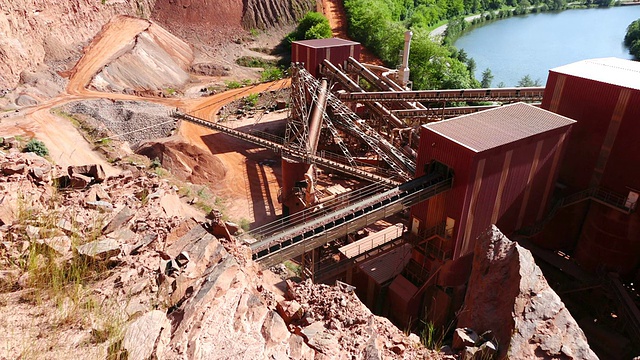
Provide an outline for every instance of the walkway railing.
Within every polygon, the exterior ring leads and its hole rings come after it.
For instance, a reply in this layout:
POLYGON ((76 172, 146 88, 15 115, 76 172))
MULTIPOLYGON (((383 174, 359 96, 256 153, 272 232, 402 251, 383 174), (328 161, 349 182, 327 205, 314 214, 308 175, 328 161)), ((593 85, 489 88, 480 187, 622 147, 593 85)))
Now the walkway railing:
POLYGON ((259 262, 268 267, 302 254, 328 242, 344 236, 384 218, 399 212, 411 206, 450 189, 452 185, 452 177, 445 177, 439 173, 413 180, 388 191, 368 197, 357 203, 307 221, 299 225, 275 234, 251 245, 254 260, 259 262))
POLYGON ((300 150, 288 147, 279 142, 279 139, 266 139, 254 134, 247 133, 227 127, 218 123, 211 122, 189 115, 178 112, 174 112, 171 116, 222 132, 233 137, 270 149, 279 154, 285 154, 302 162, 310 164, 315 164, 368 181, 384 183, 390 186, 397 185, 399 182, 372 173, 368 171, 362 170, 308 153, 300 150))
POLYGON ((584 190, 565 197, 554 203, 548 214, 539 222, 527 228, 519 230, 519 233, 526 236, 532 236, 542 231, 555 215, 559 209, 588 200, 592 200, 627 214, 631 213, 636 209, 637 203, 628 201, 627 197, 618 194, 610 190, 599 187, 596 187, 584 190))

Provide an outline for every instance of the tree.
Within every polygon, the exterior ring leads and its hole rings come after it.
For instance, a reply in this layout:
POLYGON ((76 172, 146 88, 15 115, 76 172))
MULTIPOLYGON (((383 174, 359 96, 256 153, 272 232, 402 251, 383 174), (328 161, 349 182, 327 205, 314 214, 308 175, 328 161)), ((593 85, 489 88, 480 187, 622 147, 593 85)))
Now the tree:
POLYGON ((332 37, 332 31, 328 19, 318 12, 308 12, 299 23, 295 30, 286 37, 290 41, 316 39, 328 38, 332 37))
POLYGON ((483 88, 487 88, 491 87, 492 82, 494 78, 493 74, 489 68, 486 68, 482 73, 481 87, 483 88))
POLYGON ((624 39, 624 43, 629 49, 631 54, 638 59, 640 59, 640 19, 634 21, 627 27, 627 31, 624 39))
POLYGON ((541 86, 541 84, 540 79, 532 80, 532 78, 528 74, 518 81, 518 87, 537 87, 541 86))

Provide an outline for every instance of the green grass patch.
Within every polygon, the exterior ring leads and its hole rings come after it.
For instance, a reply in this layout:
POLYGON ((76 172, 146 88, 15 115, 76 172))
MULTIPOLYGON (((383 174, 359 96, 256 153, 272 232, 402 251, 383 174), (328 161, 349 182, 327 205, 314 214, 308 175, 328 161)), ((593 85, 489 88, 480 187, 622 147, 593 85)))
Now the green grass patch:
POLYGON ((275 81, 283 78, 284 77, 284 73, 281 68, 275 67, 267 67, 261 72, 260 77, 260 81, 262 82, 266 82, 275 81))
POLYGON ((236 63, 241 66, 253 68, 265 68, 270 66, 272 67, 277 65, 277 62, 274 60, 268 60, 258 57, 248 56, 244 56, 237 59, 236 63))

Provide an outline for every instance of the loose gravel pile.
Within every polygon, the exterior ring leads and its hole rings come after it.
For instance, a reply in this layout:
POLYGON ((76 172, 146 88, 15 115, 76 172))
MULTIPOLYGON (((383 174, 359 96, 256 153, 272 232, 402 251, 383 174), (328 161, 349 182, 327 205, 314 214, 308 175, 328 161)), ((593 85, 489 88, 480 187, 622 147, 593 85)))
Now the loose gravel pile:
POLYGON ((172 130, 176 128, 176 120, 169 116, 171 108, 162 105, 137 101, 114 101, 102 99, 98 100, 88 100, 71 103, 63 107, 63 111, 72 115, 80 114, 91 118, 103 125, 119 140, 127 141, 132 148, 136 148, 141 141, 164 137, 170 135, 172 130))

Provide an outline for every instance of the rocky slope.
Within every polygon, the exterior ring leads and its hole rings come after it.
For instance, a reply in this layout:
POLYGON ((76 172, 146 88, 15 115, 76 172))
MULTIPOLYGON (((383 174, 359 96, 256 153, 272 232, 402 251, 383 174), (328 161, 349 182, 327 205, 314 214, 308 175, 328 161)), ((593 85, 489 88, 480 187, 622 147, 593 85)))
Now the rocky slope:
POLYGON ((64 70, 68 61, 77 59, 84 44, 92 38, 109 19, 118 14, 147 17, 155 4, 155 0, 118 1, 114 0, 97 1, 93 0, 72 0, 66 1, 44 0, 29 1, 25 0, 1 0, 0 5, 0 63, 0 89, 10 89, 16 86, 23 72, 34 72, 44 66, 52 65, 54 70, 64 70))
POLYGON ((98 90, 133 93, 148 92, 160 92, 164 95, 164 91, 172 95, 176 88, 181 88, 189 79, 188 71, 194 58, 193 50, 188 44, 173 35, 154 22, 149 22, 149 26, 144 31, 137 35, 126 50, 107 64, 92 80, 91 85, 98 90))
POLYGON ((491 332, 498 346, 500 358, 521 359, 598 359, 587 343, 585 335, 558 296, 550 287, 529 251, 506 238, 494 225, 478 239, 474 254, 472 271, 463 308, 460 312, 458 326, 470 328, 478 333, 491 332))
POLYGON ((74 102, 62 106, 58 110, 87 124, 86 126, 100 133, 101 137, 108 137, 119 140, 127 141, 130 147, 135 149, 141 141, 166 137, 176 128, 176 120, 169 116, 170 109, 165 106, 148 102, 99 99, 97 100, 86 100, 74 102))
MULTIPOLYGON (((45 70, 63 71, 68 69, 81 54, 83 48, 114 15, 128 15, 158 21, 173 33, 192 43, 198 43, 221 47, 232 40, 241 39, 248 30, 256 28, 265 29, 291 24, 309 10, 315 9, 315 2, 308 0, 249 0, 243 1, 221 0, 212 1, 160 0, 73 0, 65 1, 43 0, 0 0, 0 79, 0 90, 15 88, 23 73, 34 73, 45 70)), ((138 56, 144 53, 147 46, 143 38, 136 51, 138 56)), ((152 62, 158 65, 165 56, 157 53, 152 62)), ((171 53, 166 47, 160 46, 165 51, 171 53)), ((182 78, 185 74, 174 74, 182 78)), ((181 63, 177 61, 180 68, 184 68, 181 63)), ((147 52, 144 56, 154 55, 147 52)))
POLYGON ((34 153, 19 153, 11 140, 8 149, 0 150, 0 313, 0 358, 60 359, 80 356, 87 359, 121 358, 136 359, 332 359, 439 358, 438 354, 424 349, 415 335, 408 337, 386 320, 373 315, 347 287, 304 284, 288 286, 271 272, 262 270, 250 260, 250 251, 231 235, 239 230, 235 224, 221 222, 218 212, 212 211, 206 219, 180 200, 181 187, 132 165, 117 176, 107 177, 99 166, 83 166, 60 169, 34 153))

